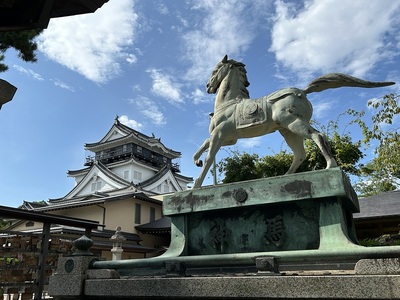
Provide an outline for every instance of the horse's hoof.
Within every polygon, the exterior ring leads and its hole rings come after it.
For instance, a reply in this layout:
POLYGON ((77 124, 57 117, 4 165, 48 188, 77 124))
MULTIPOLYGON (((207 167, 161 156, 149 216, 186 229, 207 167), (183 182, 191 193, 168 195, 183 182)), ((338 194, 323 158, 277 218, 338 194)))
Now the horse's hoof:
POLYGON ((201 160, 197 160, 195 164, 196 164, 197 167, 203 167, 203 161, 201 160))

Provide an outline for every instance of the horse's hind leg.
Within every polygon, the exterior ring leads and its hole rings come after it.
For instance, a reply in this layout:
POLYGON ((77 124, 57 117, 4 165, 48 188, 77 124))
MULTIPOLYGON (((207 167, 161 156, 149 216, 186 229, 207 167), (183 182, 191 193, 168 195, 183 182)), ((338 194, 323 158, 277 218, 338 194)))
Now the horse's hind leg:
POLYGON ((331 149, 329 145, 328 141, 324 135, 310 126, 314 131, 311 135, 311 137, 316 144, 317 144, 323 155, 327 163, 326 169, 337 167, 337 163, 333 156, 331 149))
POLYGON ((332 168, 337 166, 337 163, 333 156, 331 149, 327 140, 325 136, 310 125, 309 123, 299 119, 298 119, 287 126, 288 129, 293 133, 304 138, 310 138, 316 143, 323 155, 327 163, 326 169, 332 168))
POLYGON ((283 129, 279 131, 284 138, 288 146, 292 149, 294 156, 293 162, 292 163, 286 174, 290 174, 295 173, 298 168, 305 159, 306 157, 306 153, 304 147, 304 138, 301 136, 299 136, 287 129, 283 129))

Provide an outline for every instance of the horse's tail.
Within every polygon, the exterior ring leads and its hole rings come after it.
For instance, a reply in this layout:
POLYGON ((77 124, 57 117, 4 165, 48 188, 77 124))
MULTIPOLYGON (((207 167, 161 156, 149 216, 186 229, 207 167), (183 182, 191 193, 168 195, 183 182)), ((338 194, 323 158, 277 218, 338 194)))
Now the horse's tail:
POLYGON ((310 83, 307 88, 302 90, 307 94, 314 92, 320 92, 327 89, 343 87, 347 86, 351 87, 374 88, 387 86, 395 84, 395 82, 373 82, 364 80, 348 75, 340 73, 331 73, 317 78, 310 83))

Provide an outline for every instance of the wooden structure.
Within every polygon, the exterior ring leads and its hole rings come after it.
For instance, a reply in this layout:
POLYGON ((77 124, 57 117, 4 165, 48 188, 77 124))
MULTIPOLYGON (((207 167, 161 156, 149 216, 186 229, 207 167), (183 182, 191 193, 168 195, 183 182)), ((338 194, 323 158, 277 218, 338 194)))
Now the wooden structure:
POLYGON ((46 281, 46 276, 50 276, 51 268, 48 267, 57 263, 53 260, 53 256, 49 256, 50 250, 60 251, 62 246, 63 252, 68 252, 70 249, 69 243, 62 243, 60 239, 54 239, 51 244, 50 232, 51 224, 58 224, 82 228, 85 230, 85 235, 90 237, 92 229, 96 229, 100 226, 99 222, 79 219, 75 218, 51 215, 46 213, 29 211, 2 206, 0 206, 0 217, 5 218, 20 219, 30 221, 39 222, 43 224, 42 231, 39 235, 26 235, 22 236, 9 234, 1 238, 1 252, 12 254, 4 256, 2 261, 1 274, 2 286, 13 287, 14 289, 21 284, 25 289, 25 279, 32 280, 31 290, 35 293, 35 299, 41 299, 44 285, 46 281), (29 258, 23 256, 29 253, 29 258), (25 277, 31 274, 31 278, 25 277), (20 262, 26 262, 21 265, 20 262), (29 270, 35 270, 30 272, 29 270))
POLYGON ((360 206, 360 213, 354 214, 355 225, 357 233, 357 237, 361 240, 367 238, 375 238, 387 234, 399 234, 400 230, 400 190, 388 192, 368 197, 359 200, 360 206))
POLYGON ((80 14, 93 13, 105 3, 109 0, 32 0, 28 1, 22 0, 6 0, 4 1, 0 1, 0 31, 22 30, 40 28, 47 28, 50 18, 70 16, 80 14))

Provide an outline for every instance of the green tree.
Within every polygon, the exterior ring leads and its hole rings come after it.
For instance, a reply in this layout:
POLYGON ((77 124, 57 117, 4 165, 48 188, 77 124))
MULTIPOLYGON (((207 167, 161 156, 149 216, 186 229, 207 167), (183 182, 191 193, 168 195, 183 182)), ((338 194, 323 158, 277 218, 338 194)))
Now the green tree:
POLYGON ((18 52, 18 56, 23 60, 27 62, 36 62, 37 58, 36 57, 37 43, 33 40, 43 31, 38 29, 33 30, 14 31, 6 32, 0 32, 0 72, 8 71, 8 66, 2 62, 5 60, 5 52, 10 48, 14 48, 18 52))
MULTIPOLYGON (((256 165, 257 169, 258 178, 261 178, 277 176, 285 174, 289 168, 293 160, 293 154, 289 153, 282 149, 280 152, 273 155, 267 155, 259 160, 256 165)), ((302 164, 299 169, 299 171, 305 171, 304 164, 302 164)), ((244 180, 246 179, 241 179, 244 180)))
MULTIPOLYGON (((360 170, 363 166, 359 161, 364 157, 364 153, 360 150, 364 141, 360 140, 354 142, 349 132, 339 134, 339 126, 341 117, 349 115, 349 112, 341 113, 335 121, 329 121, 326 127, 316 122, 313 122, 314 127, 316 127, 328 137, 329 143, 333 154, 339 166, 347 173, 353 175, 359 175, 360 170)), ((309 139, 305 141, 305 147, 307 155, 307 159, 299 169, 299 171, 308 171, 322 169, 326 167, 326 162, 319 148, 312 140, 309 139)), ((354 123, 351 121, 346 127, 354 123)))
POLYGON ((231 151, 231 156, 226 158, 222 160, 217 164, 217 168, 220 173, 224 173, 225 178, 221 181, 224 183, 236 182, 238 181, 255 179, 260 177, 257 171, 256 165, 259 160, 259 158, 257 154, 240 153, 238 150, 231 151))
POLYGON ((9 226, 11 223, 10 221, 6 221, 6 220, 0 218, 0 230, 1 230, 9 226))
POLYGON ((373 143, 377 144, 374 151, 375 157, 362 168, 360 173, 361 177, 360 181, 356 183, 355 188, 359 195, 364 196, 368 196, 377 194, 388 191, 394 190, 400 187, 400 135, 398 132, 399 128, 393 126, 396 117, 400 112, 399 99, 400 95, 389 94, 380 99, 371 101, 367 104, 370 108, 376 110, 371 119, 372 125, 367 126, 362 117, 364 116, 362 112, 349 111, 355 118, 354 122, 358 123, 363 130, 364 142, 367 146, 373 143))

